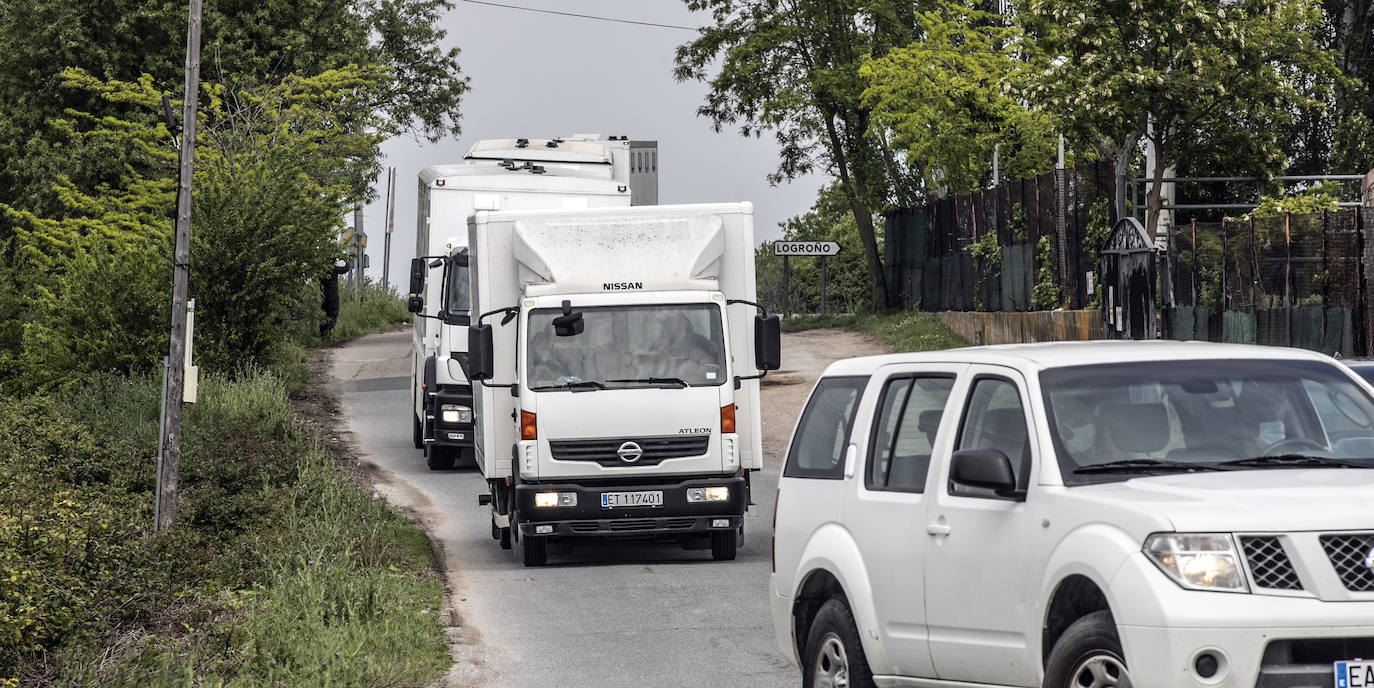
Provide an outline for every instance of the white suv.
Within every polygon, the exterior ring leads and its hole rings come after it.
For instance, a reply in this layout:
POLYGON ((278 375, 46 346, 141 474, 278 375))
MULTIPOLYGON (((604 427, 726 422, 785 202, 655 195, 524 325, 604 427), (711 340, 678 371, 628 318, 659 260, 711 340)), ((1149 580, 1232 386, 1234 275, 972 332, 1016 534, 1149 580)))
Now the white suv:
POLYGON ((816 384, 794 432, 777 497, 770 602, 778 644, 802 670, 804 686, 935 685, 1205 687, 1374 688, 1374 389, 1325 356, 1293 349, 1175 342, 1103 342, 1003 346, 849 359, 831 365, 816 384))

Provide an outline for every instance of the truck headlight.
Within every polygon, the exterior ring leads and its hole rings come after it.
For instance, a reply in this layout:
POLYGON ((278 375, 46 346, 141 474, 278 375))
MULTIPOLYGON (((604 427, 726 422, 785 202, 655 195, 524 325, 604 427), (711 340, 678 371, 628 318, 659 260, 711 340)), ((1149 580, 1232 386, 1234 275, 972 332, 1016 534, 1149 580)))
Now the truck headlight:
POLYGON ((1240 592, 1248 592, 1237 551, 1231 535, 1222 533, 1162 533, 1150 536, 1144 546, 1144 552, 1163 572, 1184 588, 1198 590, 1240 592))
POLYGON ((470 423, 472 420, 472 412, 469 407, 453 404, 444 404, 440 407, 442 423, 470 423))
POLYGON ((574 492, 540 492, 535 494, 535 507, 577 506, 577 494, 574 492))
POLYGON ((688 488, 686 495, 688 503, 705 502, 723 502, 729 500, 729 486, 713 486, 715 487, 695 488, 688 488))

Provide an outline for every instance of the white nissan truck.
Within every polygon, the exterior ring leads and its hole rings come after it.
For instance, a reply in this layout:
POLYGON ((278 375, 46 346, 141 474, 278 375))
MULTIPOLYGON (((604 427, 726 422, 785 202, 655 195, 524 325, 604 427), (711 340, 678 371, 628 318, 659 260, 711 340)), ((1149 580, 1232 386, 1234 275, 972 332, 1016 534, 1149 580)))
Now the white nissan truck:
POLYGON ((830 366, 815 385, 794 432, 778 489, 770 601, 777 641, 786 657, 801 667, 804 686, 999 686, 1183 688, 1361 688, 1374 686, 1374 388, 1324 355, 1284 348, 1181 342, 1102 342, 995 346, 841 360, 830 366))

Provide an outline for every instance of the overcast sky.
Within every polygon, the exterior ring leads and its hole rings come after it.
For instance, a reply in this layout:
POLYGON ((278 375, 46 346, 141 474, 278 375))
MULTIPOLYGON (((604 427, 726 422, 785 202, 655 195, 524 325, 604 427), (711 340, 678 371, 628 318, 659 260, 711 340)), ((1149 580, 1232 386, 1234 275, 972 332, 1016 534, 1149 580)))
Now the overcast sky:
MULTIPOLYGON (((446 139, 434 144, 401 137, 383 144, 384 165, 396 166, 398 181, 389 280, 399 285, 407 274, 407 262, 414 256, 416 175, 425 166, 458 161, 475 140, 493 138, 547 138, 583 132, 659 141, 660 158, 659 203, 750 201, 755 204, 756 238, 761 241, 779 237, 778 222, 808 210, 823 179, 815 176, 770 188, 765 176, 777 166, 776 145, 771 138, 745 139, 735 131, 713 132, 709 121, 695 114, 707 91, 704 83, 676 83, 672 76, 674 47, 696 36, 692 31, 608 22, 511 9, 453 0, 454 7, 443 22, 447 43, 461 49, 460 63, 472 86, 461 104, 462 140, 446 139)), ((576 4, 558 0, 492 0, 502 4, 680 26, 696 26, 710 19, 707 14, 689 12, 681 0, 580 0, 576 4)), ((368 276, 381 279, 385 220, 385 173, 378 183, 379 201, 367 207, 364 218, 371 264, 368 276)))

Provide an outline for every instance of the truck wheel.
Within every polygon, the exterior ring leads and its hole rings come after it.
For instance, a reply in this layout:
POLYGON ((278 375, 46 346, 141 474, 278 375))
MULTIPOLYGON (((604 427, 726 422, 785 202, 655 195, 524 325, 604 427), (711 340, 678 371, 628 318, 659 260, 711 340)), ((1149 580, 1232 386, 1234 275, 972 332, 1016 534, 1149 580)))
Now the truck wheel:
POLYGON ((457 451, 453 449, 431 445, 425 451, 426 462, 430 470, 448 470, 454 467, 457 451))
POLYGON ((1131 684, 1113 617, 1109 611, 1102 610, 1083 617, 1071 624, 1055 644, 1049 656, 1044 684, 1045 688, 1129 688, 1131 684))
POLYGON ((413 415, 413 444, 416 449, 424 449, 423 436, 423 427, 419 416, 413 415))
POLYGON ((873 688, 874 682, 861 643, 858 630, 846 601, 841 597, 834 597, 823 604, 814 619, 808 632, 803 658, 803 688, 828 688, 838 686, 846 686, 852 688, 873 688))
POLYGON ((525 566, 543 566, 547 561, 546 539, 543 537, 527 536, 520 538, 523 562, 525 566))
POLYGON ((711 547, 713 559, 719 561, 735 560, 738 547, 738 532, 733 529, 729 530, 715 531, 711 532, 711 547))

